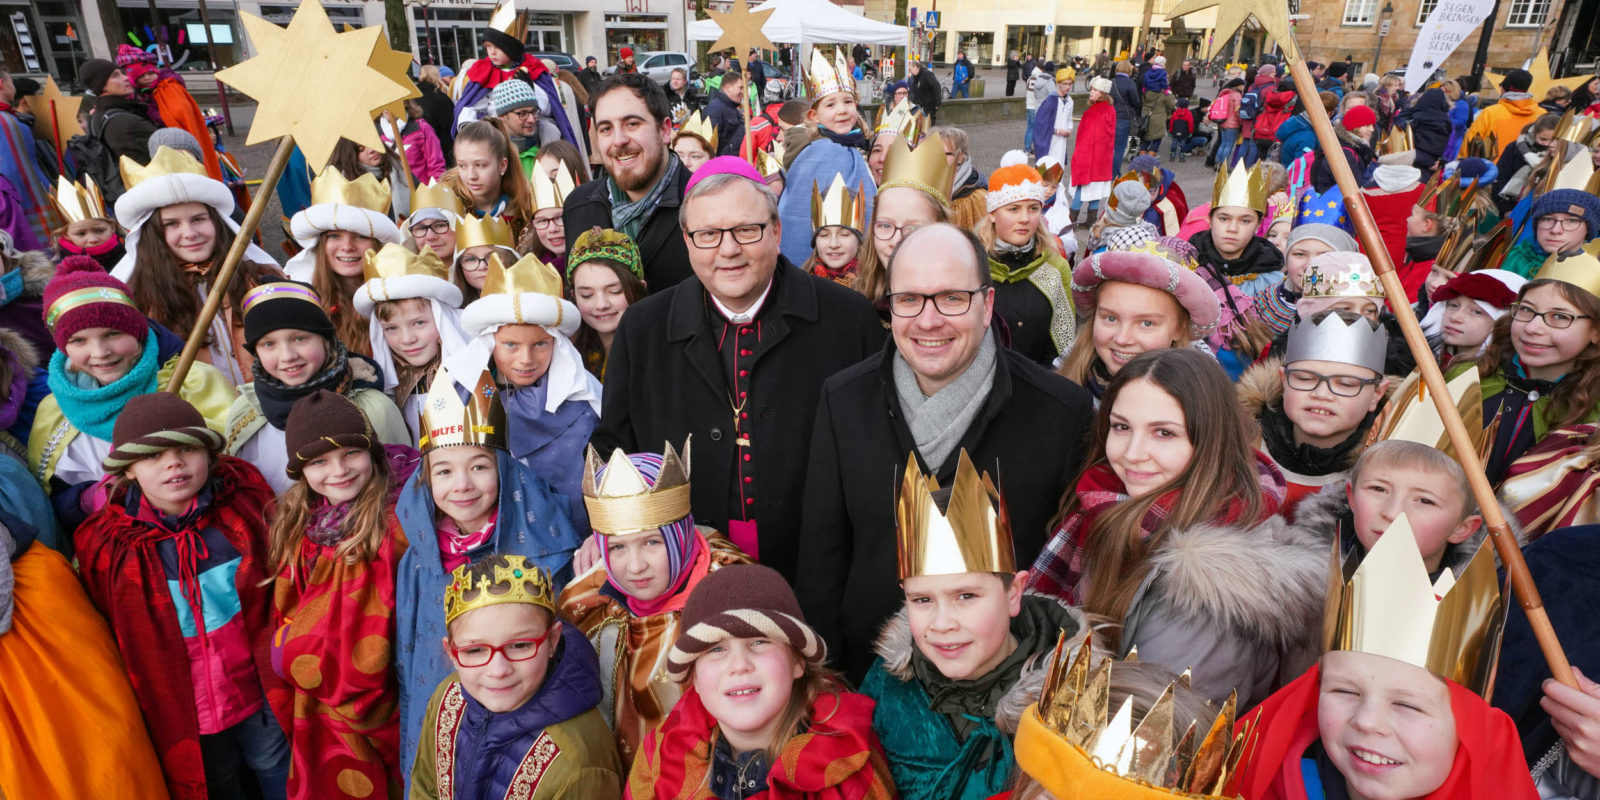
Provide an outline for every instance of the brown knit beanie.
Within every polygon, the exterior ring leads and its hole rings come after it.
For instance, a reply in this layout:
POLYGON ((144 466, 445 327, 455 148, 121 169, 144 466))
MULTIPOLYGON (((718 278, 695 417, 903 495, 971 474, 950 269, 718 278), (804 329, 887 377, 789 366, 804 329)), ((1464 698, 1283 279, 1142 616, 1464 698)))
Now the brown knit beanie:
POLYGON ((101 463, 107 474, 120 474, 131 464, 171 448, 189 446, 204 447, 214 456, 223 449, 224 438, 208 426, 205 419, 195 407, 178 395, 162 391, 140 395, 130 399, 117 418, 113 430, 113 448, 101 463))
POLYGON ((694 588, 682 611, 679 636, 669 652, 667 670, 669 677, 681 682, 686 680, 694 661, 716 644, 729 638, 764 638, 787 643, 805 660, 819 664, 826 659, 826 644, 805 621, 794 593, 783 577, 772 568, 756 564, 736 564, 711 572, 694 588))
POLYGON ((369 450, 375 459, 382 458, 381 446, 366 415, 348 398, 329 390, 320 390, 294 403, 284 429, 288 461, 286 471, 289 477, 299 479, 304 465, 322 455, 335 450, 351 447, 369 450))

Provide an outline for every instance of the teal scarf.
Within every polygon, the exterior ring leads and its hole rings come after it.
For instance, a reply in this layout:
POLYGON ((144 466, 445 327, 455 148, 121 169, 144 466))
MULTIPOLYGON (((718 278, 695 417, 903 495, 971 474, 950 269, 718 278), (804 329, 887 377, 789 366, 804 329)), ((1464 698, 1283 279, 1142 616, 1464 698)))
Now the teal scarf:
POLYGON ((157 333, 153 329, 148 332, 140 358, 131 371, 110 385, 82 388, 68 372, 68 362, 64 352, 57 350, 51 357, 48 374, 48 384, 67 420, 77 429, 102 440, 112 441, 115 420, 128 401, 136 396, 156 391, 159 366, 157 333))

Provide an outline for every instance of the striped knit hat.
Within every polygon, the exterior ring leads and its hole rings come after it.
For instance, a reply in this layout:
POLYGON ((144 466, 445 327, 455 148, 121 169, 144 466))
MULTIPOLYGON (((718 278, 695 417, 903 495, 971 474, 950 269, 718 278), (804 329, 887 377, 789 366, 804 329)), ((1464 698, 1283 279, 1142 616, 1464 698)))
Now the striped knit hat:
POLYGON ((781 575, 772 568, 756 564, 738 564, 723 567, 706 575, 692 591, 682 611, 679 635, 668 654, 667 674, 679 683, 687 680, 694 661, 716 644, 731 638, 764 638, 787 643, 806 661, 820 664, 826 659, 826 646, 822 639, 805 621, 793 591, 781 575))
POLYGON ((99 263, 89 256, 70 256, 62 260, 43 292, 44 320, 58 349, 63 350, 76 333, 86 328, 104 327, 120 331, 143 343, 148 336, 148 320, 136 306, 125 283, 109 275, 99 263))
POLYGON ((120 474, 131 464, 174 447, 193 446, 204 447, 214 456, 223 449, 223 437, 209 427, 200 412, 186 400, 175 394, 159 391, 136 396, 129 400, 117 419, 113 431, 113 448, 101 463, 107 474, 120 474))

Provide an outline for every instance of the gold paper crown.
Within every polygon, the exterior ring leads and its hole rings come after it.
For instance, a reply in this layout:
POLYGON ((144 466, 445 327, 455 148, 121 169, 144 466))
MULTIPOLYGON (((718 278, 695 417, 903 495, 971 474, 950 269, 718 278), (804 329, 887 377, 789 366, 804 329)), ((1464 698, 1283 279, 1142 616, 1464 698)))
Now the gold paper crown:
POLYGON ((1370 653, 1417 666, 1483 695, 1492 681, 1506 611, 1490 543, 1485 541, 1458 577, 1446 568, 1437 582, 1432 582, 1407 517, 1402 512, 1363 557, 1358 551, 1341 564, 1338 541, 1332 543, 1328 598, 1324 620, 1324 649, 1370 653))
POLYGON ((1260 166, 1247 170, 1242 161, 1235 163, 1231 171, 1226 167, 1220 168, 1215 180, 1211 206, 1213 210, 1223 207, 1240 207, 1252 209, 1262 214, 1266 213, 1268 195, 1267 174, 1260 166))
POLYGON ((494 564, 493 575, 480 574, 473 580, 473 564, 462 565, 453 571, 443 599, 447 626, 460 616, 477 609, 500 604, 526 604, 540 606, 556 614, 554 591, 550 576, 541 568, 528 562, 523 555, 504 555, 504 564, 494 564))
POLYGON ((419 439, 419 449, 426 453, 444 446, 469 445, 501 450, 508 450, 506 414, 492 375, 487 368, 482 372, 466 404, 461 401, 455 381, 445 368, 440 366, 426 398, 422 414, 423 435, 419 439))
POLYGON ((1556 131, 1556 138, 1585 147, 1589 146, 1591 137, 1595 134, 1596 122, 1595 118, 1586 114, 1577 114, 1578 109, 1569 107, 1561 118, 1556 131))
POLYGON ((914 110, 909 100, 903 100, 890 110, 887 105, 880 107, 875 127, 875 132, 895 132, 913 146, 920 142, 928 127, 926 116, 919 110, 914 110))
POLYGON ((1013 573, 1017 570, 1006 504, 987 473, 981 477, 963 447, 945 510, 942 514, 933 496, 940 488, 935 477, 921 473, 914 453, 909 455, 900 493, 896 499, 897 534, 900 578, 929 575, 947 575, 974 572, 1013 573))
POLYGON ((533 212, 554 208, 563 208, 565 198, 576 188, 573 177, 565 162, 558 162, 555 177, 549 177, 543 168, 536 168, 533 172, 531 183, 533 212))
POLYGON ((438 208, 449 212, 459 219, 466 215, 464 202, 449 184, 441 183, 435 178, 428 182, 417 186, 412 196, 411 207, 413 213, 421 209, 430 208, 438 208))
POLYGON ((685 440, 682 458, 669 442, 665 444, 657 479, 653 487, 645 480, 624 450, 616 448, 605 466, 603 478, 596 478, 602 467, 593 445, 588 448, 582 486, 585 505, 589 513, 591 528, 602 535, 620 535, 654 532, 691 514, 690 485, 690 440, 685 440))
POLYGON ((895 186, 903 186, 919 189, 929 194, 944 207, 949 206, 955 167, 947 161, 942 142, 926 141, 913 149, 903 140, 897 140, 891 143, 883 167, 883 181, 879 188, 879 192, 895 186))
POLYGON ((510 249, 515 249, 511 229, 505 221, 494 215, 479 217, 469 214, 461 219, 456 228, 457 241, 456 250, 457 255, 472 247, 489 245, 510 249))
POLYGON ((1415 150, 1413 139, 1409 127, 1403 124, 1395 124, 1390 130, 1388 135, 1379 140, 1377 149, 1378 155, 1394 155, 1415 150))
POLYGON ((811 56, 810 68, 804 78, 811 101, 815 102, 830 94, 838 92, 846 92, 854 94, 855 84, 852 73, 841 51, 836 46, 832 65, 828 61, 820 47, 814 47, 811 56))
POLYGON ((58 176, 57 192, 51 196, 51 202, 67 224, 94 219, 114 219, 106 210, 103 195, 91 176, 84 174, 82 184, 71 183, 63 176, 58 176))
POLYGON ((1558 189, 1573 189, 1584 191, 1595 174, 1592 159, 1586 147, 1567 143, 1560 143, 1549 148, 1545 157, 1547 169, 1543 175, 1543 180, 1532 190, 1536 194, 1541 194, 1558 189), (1571 151, 1575 151, 1570 158, 1566 156, 1571 151))
POLYGON ((841 174, 836 173, 824 197, 815 181, 813 185, 813 194, 811 206, 811 216, 814 231, 827 226, 842 226, 861 233, 865 231, 865 208, 864 185, 858 184, 857 190, 852 193, 847 187, 841 174))
POLYGON ((1547 258, 1533 280, 1553 280, 1562 282, 1587 292, 1592 296, 1600 297, 1600 238, 1589 243, 1576 253, 1564 255, 1555 253, 1547 258))
POLYGON ((1063 165, 1058 162, 1054 163, 1047 167, 1041 166, 1039 162, 1036 162, 1035 167, 1045 181, 1059 184, 1064 176, 1065 170, 1063 165))
POLYGON ((487 275, 482 290, 483 297, 497 294, 512 295, 531 293, 546 295, 560 299, 563 295, 562 278, 555 268, 532 254, 522 257, 510 267, 505 267, 499 253, 489 255, 487 275))
POLYGON ((1316 262, 1308 266, 1303 279, 1303 298, 1355 298, 1359 297, 1385 299, 1385 293, 1377 275, 1362 259, 1352 258, 1348 262, 1336 268, 1326 268, 1316 262))
POLYGON ((130 190, 139 184, 149 179, 168 175, 187 174, 209 177, 203 165, 189 153, 168 147, 162 145, 152 157, 147 165, 141 165, 136 161, 126 156, 121 157, 119 167, 125 188, 130 190))
POLYGON ((1500 221, 1480 238, 1476 232, 1484 216, 1477 208, 1468 208, 1460 218, 1457 226, 1446 238, 1435 261, 1437 266, 1459 273, 1470 272, 1499 267, 1512 242, 1513 232, 1509 218, 1500 221))
POLYGON ((310 205, 337 204, 357 207, 383 214, 388 213, 392 199, 388 182, 379 180, 370 173, 364 171, 356 180, 347 180, 336 168, 329 166, 310 184, 310 205))
POLYGON ((411 275, 421 275, 448 281, 448 266, 434 252, 430 246, 424 246, 419 253, 413 253, 398 243, 387 243, 377 251, 368 250, 364 256, 363 277, 364 281, 395 278, 411 275))
POLYGON ((1119 201, 1115 192, 1116 185, 1126 182, 1137 182, 1144 186, 1153 195, 1159 183, 1155 186, 1151 185, 1151 176, 1136 170, 1130 169, 1112 183, 1112 191, 1107 201, 1108 210, 1117 210, 1119 201))
MULTIPOLYGON (((1413 371, 1389 398, 1373 429, 1372 441, 1408 441, 1433 447, 1454 458, 1458 458, 1439 413, 1422 380, 1420 371, 1413 371)), ((1497 421, 1485 429, 1483 422, 1483 406, 1478 370, 1469 369, 1446 383, 1446 387, 1472 440, 1475 451, 1481 456, 1493 440, 1497 421)))
POLYGON ((1488 132, 1466 143, 1463 147, 1462 157, 1483 159, 1497 162, 1500 151, 1497 135, 1492 132, 1488 132))
POLYGON ((784 148, 781 141, 773 141, 770 150, 761 150, 757 151, 754 165, 763 178, 769 180, 773 177, 783 172, 783 164, 784 148))
POLYGON ((523 15, 516 11, 516 0, 501 0, 491 14, 488 24, 489 28, 505 34, 519 41, 524 40, 525 28, 525 21, 523 15))
POLYGON ((699 111, 693 111, 687 118, 678 130, 674 137, 674 143, 678 137, 687 135, 696 137, 706 144, 708 152, 715 154, 718 146, 718 138, 715 125, 703 114, 699 111))
POLYGON ((1110 714, 1112 658, 1102 659, 1098 667, 1091 667, 1091 646, 1087 640, 1075 653, 1069 652, 1062 633, 1053 654, 1038 703, 1026 711, 1017 739, 1017 759, 1023 770, 1058 774, 1081 789, 1078 796, 1096 798, 1220 797, 1253 746, 1257 735, 1252 721, 1235 730, 1236 694, 1230 695, 1215 718, 1202 730, 1197 719, 1180 728, 1176 715, 1176 690, 1187 685, 1186 676, 1169 685, 1135 725, 1134 696, 1128 696, 1114 714, 1110 714), (1041 728, 1068 747, 1037 747, 1035 735, 1041 728))
POLYGON ((1479 178, 1475 177, 1463 188, 1459 173, 1452 174, 1448 179, 1442 179, 1442 171, 1436 171, 1430 181, 1426 184, 1422 195, 1417 202, 1418 206, 1452 220, 1470 209, 1479 186, 1479 178))

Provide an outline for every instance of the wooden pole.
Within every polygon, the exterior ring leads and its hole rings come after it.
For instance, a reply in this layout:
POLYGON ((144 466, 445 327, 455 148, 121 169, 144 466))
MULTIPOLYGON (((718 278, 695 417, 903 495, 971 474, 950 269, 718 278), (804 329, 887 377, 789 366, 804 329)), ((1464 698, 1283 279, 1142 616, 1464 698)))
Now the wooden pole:
POLYGON ((1301 101, 1314 128, 1321 149, 1343 195, 1347 213, 1382 284, 1411 352, 1416 359, 1427 393, 1431 394, 1459 461, 1467 476, 1474 496, 1498 554, 1555 679, 1568 686, 1578 688, 1572 670, 1547 615, 1540 596, 1477 453, 1420 326, 1408 302, 1373 217, 1349 165, 1339 154, 1343 151, 1320 99, 1312 76, 1297 52, 1290 60, 1290 70, 1301 101))
POLYGON ((753 165, 755 161, 753 150, 753 140, 750 134, 750 114, 749 101, 751 88, 748 65, 749 56, 741 61, 741 72, 743 79, 740 101, 744 133, 741 144, 742 157, 753 165))
POLYGON ((294 148, 292 138, 286 135, 279 139, 277 148, 268 166, 256 198, 256 202, 252 202, 243 222, 210 287, 206 301, 197 318, 165 390, 176 394, 182 385, 188 371, 204 343, 212 321, 218 312, 229 284, 269 204, 265 201, 276 188, 294 148))
POLYGON ((64 151, 60 129, 59 118, 57 114, 57 104, 55 100, 51 98, 50 103, 50 113, 54 134, 54 143, 58 159, 57 165, 62 175, 66 173, 65 167, 64 151))

